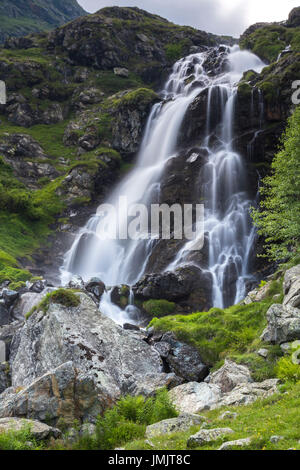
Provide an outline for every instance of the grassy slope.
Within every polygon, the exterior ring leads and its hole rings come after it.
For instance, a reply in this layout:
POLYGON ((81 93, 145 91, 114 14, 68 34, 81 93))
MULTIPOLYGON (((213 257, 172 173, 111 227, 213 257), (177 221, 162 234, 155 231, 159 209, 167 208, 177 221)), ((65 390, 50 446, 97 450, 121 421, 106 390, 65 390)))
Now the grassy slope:
MULTIPOLYGON (((259 357, 256 352, 261 345, 259 338, 266 325, 266 313, 270 305, 274 303, 273 296, 281 291, 281 280, 272 282, 268 298, 261 302, 248 305, 237 305, 223 310, 214 308, 207 312, 201 312, 190 315, 178 315, 152 319, 151 325, 160 331, 173 331, 179 339, 197 347, 205 363, 217 369, 225 358, 231 358, 237 362, 249 366, 253 373, 253 377, 257 380, 263 380, 274 376, 274 369, 276 361, 281 355, 280 347, 274 346, 269 346, 269 357, 267 361, 259 357)), ((280 302, 280 299, 275 301, 280 302)))
POLYGON ((276 61, 279 54, 286 46, 291 45, 294 52, 300 52, 300 28, 289 28, 279 25, 269 25, 258 29, 253 33, 240 41, 241 48, 250 49, 264 60, 270 63, 276 61))
MULTIPOLYGON (((206 419, 208 424, 207 428, 230 427, 235 433, 208 445, 198 448, 200 450, 217 450, 223 442, 250 437, 252 438, 252 444, 246 449, 257 450, 286 450, 291 448, 296 450, 300 450, 300 436, 299 417, 300 395, 300 383, 294 385, 290 384, 282 388, 282 392, 263 400, 259 400, 251 405, 236 407, 224 408, 208 412, 201 413, 206 419), (219 416, 228 409, 238 414, 236 419, 219 420, 219 416), (270 442, 270 437, 275 435, 284 437, 276 444, 270 442)), ((126 450, 185 450, 188 437, 199 430, 199 426, 191 429, 187 432, 154 438, 150 440, 154 445, 154 449, 145 443, 145 439, 130 442, 126 446, 126 450)))

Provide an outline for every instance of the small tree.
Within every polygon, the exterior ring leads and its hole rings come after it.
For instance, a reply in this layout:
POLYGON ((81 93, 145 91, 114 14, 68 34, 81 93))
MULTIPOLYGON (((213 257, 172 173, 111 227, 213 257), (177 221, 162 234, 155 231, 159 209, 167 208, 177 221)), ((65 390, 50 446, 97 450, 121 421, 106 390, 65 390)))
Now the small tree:
POLYGON ((264 178, 262 183, 261 193, 262 199, 259 210, 253 209, 252 214, 254 221, 258 228, 258 233, 264 236, 266 240, 266 256, 271 259, 275 260, 279 260, 290 256, 292 251, 297 247, 300 239, 300 107, 297 107, 294 113, 289 119, 287 128, 282 138, 282 148, 275 157, 272 163, 272 171, 271 175, 264 178))

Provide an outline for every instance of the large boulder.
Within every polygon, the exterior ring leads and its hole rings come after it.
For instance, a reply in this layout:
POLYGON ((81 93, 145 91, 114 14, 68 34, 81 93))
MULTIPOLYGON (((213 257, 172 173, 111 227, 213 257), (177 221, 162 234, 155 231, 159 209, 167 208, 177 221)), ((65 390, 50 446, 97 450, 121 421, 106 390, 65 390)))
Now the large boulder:
POLYGON ((268 324, 261 337, 262 341, 274 344, 280 344, 300 339, 300 310, 289 305, 273 304, 267 312, 267 318, 268 324))
POLYGON ((284 278, 283 289, 285 295, 283 303, 284 306, 299 307, 300 305, 300 265, 297 265, 286 271, 284 278))
POLYGON ((180 413, 198 413, 204 410, 215 409, 225 406, 234 406, 245 405, 253 402, 260 398, 264 398, 270 396, 278 391, 277 387, 278 379, 270 379, 260 383, 243 383, 234 387, 230 392, 223 393, 218 385, 204 382, 200 383, 192 382, 175 387, 169 392, 170 398, 180 413))
POLYGON ((254 402, 260 398, 265 398, 270 396, 277 392, 278 390, 277 386, 279 381, 276 379, 269 379, 265 381, 260 383, 245 383, 237 386, 229 393, 225 393, 217 403, 211 407, 212 409, 219 408, 225 406, 235 406, 246 405, 254 402))
POLYGON ((147 426, 145 434, 147 438, 151 438, 163 435, 186 431, 193 426, 202 424, 204 420, 202 416, 195 414, 191 414, 185 413, 187 414, 183 414, 176 418, 167 419, 151 425, 147 426))
POLYGON ((43 413, 50 415, 54 424, 59 417, 61 396, 66 397, 68 407, 75 410, 70 414, 73 418, 76 411, 76 419, 92 419, 126 393, 151 395, 155 390, 164 386, 176 385, 181 382, 174 374, 164 373, 164 366, 159 354, 143 340, 141 333, 124 330, 99 312, 97 305, 86 293, 78 293, 79 305, 67 308, 60 304, 50 303, 48 310, 38 311, 31 316, 23 327, 16 333, 11 346, 10 365, 13 389, 23 390, 16 395, 13 390, 1 401, 0 416, 14 415, 44 420, 43 413), (60 391, 53 397, 53 387, 60 391), (39 390, 44 390, 44 398, 41 397, 39 390), (76 393, 83 393, 78 399, 76 393))
POLYGON ((159 342, 155 343, 154 347, 159 353, 172 372, 181 377, 188 382, 193 381, 201 381, 208 375, 209 371, 208 367, 204 364, 200 355, 196 348, 181 342, 176 339, 174 333, 170 332, 164 334, 159 342))
MULTIPOLYGON (((103 411, 103 407, 104 391, 102 391, 101 404, 93 379, 85 376, 81 371, 74 368, 72 362, 67 362, 34 380, 27 386, 12 387, 8 389, 1 395, 0 408, 0 417, 13 417, 32 419, 37 420, 55 425, 59 420, 63 420, 67 426, 72 426, 75 420, 86 421, 95 419, 96 415, 103 411)), ((112 404, 111 397, 107 395, 105 397, 107 401, 106 406, 112 404)))
POLYGON ((283 286, 283 290, 285 295, 287 295, 291 287, 291 285, 299 279, 300 279, 300 265, 296 265, 285 272, 283 286))
POLYGON ((51 437, 58 438, 61 436, 61 432, 59 429, 51 427, 45 424, 35 420, 31 420, 9 417, 11 418, 4 418, 0 419, 0 433, 7 433, 13 431, 20 431, 24 429, 29 429, 31 434, 34 439, 41 440, 45 440, 51 437))
POLYGON ((210 430, 203 429, 188 438, 187 445, 188 448, 199 447, 206 444, 217 440, 222 437, 226 435, 231 434, 234 432, 231 428, 217 428, 213 429, 208 429, 210 430))
POLYGON ((45 296, 45 295, 53 290, 53 288, 46 288, 43 292, 39 293, 33 292, 26 292, 20 295, 19 299, 18 299, 13 307, 11 316, 15 320, 20 321, 24 321, 26 314, 30 312, 33 308, 37 306, 45 296))
POLYGON ((224 366, 219 369, 215 372, 210 375, 207 380, 210 384, 214 384, 219 386, 222 393, 226 393, 230 392, 237 386, 243 383, 249 383, 253 382, 249 369, 245 366, 236 364, 235 362, 229 360, 225 360, 224 366))
POLYGON ((174 272, 166 272, 155 274, 146 274, 133 288, 136 298, 141 300, 158 299, 164 299, 181 303, 185 307, 191 307, 193 311, 202 310, 204 311, 211 306, 211 296, 212 278, 210 273, 203 271, 197 267, 188 265, 179 268, 174 272))
POLYGON ((217 449, 222 451, 226 450, 232 450, 232 448, 237 448, 235 447, 242 448, 249 446, 251 443, 251 438, 243 438, 245 439, 240 439, 232 441, 227 441, 221 445, 219 449, 217 449))
POLYGON ((200 383, 194 382, 191 382, 178 386, 172 389, 169 393, 171 400, 174 404, 177 409, 180 413, 190 413, 192 414, 201 412, 201 411, 209 409, 219 401, 221 397, 221 392, 220 388, 216 385, 208 384, 204 382, 200 383))

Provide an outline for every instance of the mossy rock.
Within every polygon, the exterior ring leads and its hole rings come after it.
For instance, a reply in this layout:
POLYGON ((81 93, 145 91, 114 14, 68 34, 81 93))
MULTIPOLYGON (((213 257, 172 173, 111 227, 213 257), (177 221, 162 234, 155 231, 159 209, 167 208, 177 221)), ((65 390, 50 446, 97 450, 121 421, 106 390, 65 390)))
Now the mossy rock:
POLYGON ((149 300, 144 302, 143 304, 143 308, 147 313, 153 317, 158 317, 158 318, 169 315, 173 314, 176 310, 176 305, 174 302, 170 302, 162 299, 163 300, 149 300))
POLYGON ((44 299, 36 306, 32 310, 25 315, 26 319, 29 319, 35 312, 42 311, 45 315, 49 308, 50 304, 58 304, 63 306, 67 308, 74 308, 80 306, 80 296, 76 295, 76 291, 69 289, 65 289, 61 288, 57 290, 46 295, 44 299))

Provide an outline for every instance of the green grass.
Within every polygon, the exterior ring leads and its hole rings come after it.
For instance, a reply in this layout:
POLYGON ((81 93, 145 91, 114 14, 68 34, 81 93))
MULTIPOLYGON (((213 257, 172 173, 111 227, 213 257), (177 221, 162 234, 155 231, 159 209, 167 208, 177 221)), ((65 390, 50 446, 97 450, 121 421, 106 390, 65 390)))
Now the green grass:
POLYGON ((248 354, 254 352, 257 348, 259 344, 259 337, 266 325, 266 313, 271 304, 275 302, 271 298, 277 293, 282 292, 281 285, 281 281, 274 281, 270 289, 269 298, 261 302, 247 305, 236 305, 224 310, 216 308, 212 309, 208 312, 195 313, 191 315, 181 315, 169 316, 158 319, 154 318, 150 324, 157 330, 162 331, 173 331, 176 335, 178 339, 186 342, 196 347, 200 353, 204 362, 212 366, 216 365, 219 361, 230 355, 237 354, 248 354))
POLYGON ((50 162, 54 163, 58 158, 71 159, 73 160, 76 156, 76 147, 64 146, 63 139, 65 129, 69 121, 65 121, 51 125, 42 125, 44 124, 35 125, 29 128, 25 128, 15 125, 7 120, 5 116, 1 115, 0 118, 1 122, 0 127, 0 137, 2 137, 6 134, 25 134, 29 135, 39 142, 46 154, 52 157, 50 162))
POLYGON ((161 317, 165 316, 170 315, 176 310, 176 305, 174 302, 170 302, 166 300, 149 300, 143 303, 143 309, 149 314, 154 317, 161 317))
POLYGON ((38 48, 29 48, 25 50, 23 49, 0 49, 0 55, 1 59, 16 60, 25 61, 29 60, 41 64, 49 64, 49 59, 45 56, 45 52, 43 49, 36 47, 38 48))
POLYGON ((240 46, 246 49, 250 49, 261 58, 269 63, 275 62, 279 54, 286 46, 291 45, 294 52, 300 52, 300 28, 287 28, 281 25, 269 25, 258 29, 240 42, 240 46))
MULTIPOLYGON (((202 412, 201 415, 205 416, 209 429, 220 427, 230 427, 234 433, 207 445, 195 449, 201 450, 217 450, 223 442, 250 437, 252 438, 252 444, 246 449, 253 450, 286 450, 291 448, 296 450, 300 450, 300 436, 299 417, 300 395, 300 383, 294 385, 288 384, 282 388, 282 392, 262 400, 261 399, 250 405, 237 407, 228 407, 208 412, 202 412), (219 416, 228 409, 232 412, 236 412, 238 415, 236 419, 219 420, 219 416), (276 444, 270 442, 270 437, 276 435, 284 437, 276 444)), ((188 432, 169 435, 165 435, 150 439, 154 446, 151 450, 186 450, 188 437, 198 431, 200 426, 191 428, 188 432)), ((151 448, 146 445, 144 438, 138 440, 132 441, 125 446, 126 450, 148 450, 151 448)))

